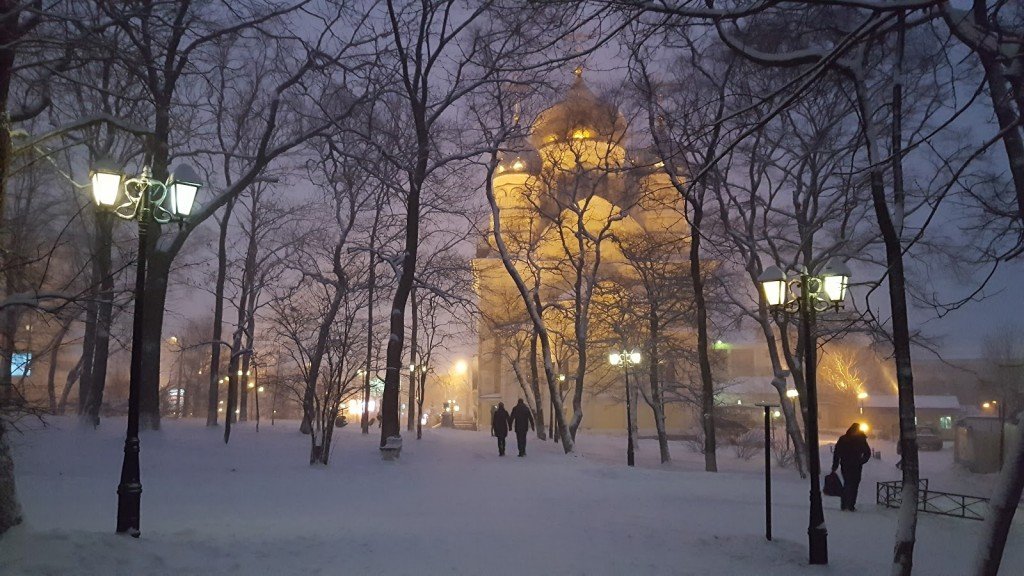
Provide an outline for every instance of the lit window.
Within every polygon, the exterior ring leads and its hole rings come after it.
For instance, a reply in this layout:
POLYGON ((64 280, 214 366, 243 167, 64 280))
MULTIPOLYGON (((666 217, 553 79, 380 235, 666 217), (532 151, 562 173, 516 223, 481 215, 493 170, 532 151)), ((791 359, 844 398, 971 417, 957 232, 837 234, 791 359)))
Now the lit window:
POLYGON ((952 429, 952 416, 943 416, 939 418, 939 427, 942 429, 952 429))
POLYGON ((592 137, 592 131, 585 129, 575 129, 572 134, 572 138, 576 140, 580 140, 590 138, 592 137))
POLYGON ((523 162, 521 160, 517 160, 513 163, 512 168, 514 170, 521 170, 525 167, 524 166, 523 162))

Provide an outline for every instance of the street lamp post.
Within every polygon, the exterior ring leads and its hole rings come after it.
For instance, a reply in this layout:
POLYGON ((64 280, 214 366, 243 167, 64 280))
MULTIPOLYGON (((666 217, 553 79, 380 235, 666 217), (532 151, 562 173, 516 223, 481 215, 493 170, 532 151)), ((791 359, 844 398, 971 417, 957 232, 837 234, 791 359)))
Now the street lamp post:
POLYGON ((804 356, 803 362, 807 396, 802 405, 805 412, 805 425, 810 474, 810 504, 808 534, 810 564, 828 564, 827 538, 820 483, 820 455, 819 451, 816 374, 817 353, 814 326, 817 313, 832 309, 838 310, 842 308, 851 271, 844 263, 829 262, 819 274, 811 274, 805 271, 796 276, 789 278, 776 266, 767 267, 758 278, 766 302, 771 310, 800 315, 801 334, 804 356))
POLYGON ((772 499, 771 476, 771 439, 772 433, 771 412, 771 408, 780 406, 779 405, 768 403, 756 403, 757 406, 763 407, 764 415, 764 453, 765 475, 765 536, 768 541, 772 541, 772 499))
POLYGON ((863 391, 856 394, 859 401, 859 414, 862 415, 864 414, 864 400, 868 398, 870 395, 863 391))
POLYGON ((139 537, 141 492, 139 453, 139 422, 144 318, 143 314, 149 230, 152 223, 161 224, 184 220, 189 214, 200 186, 198 177, 188 165, 179 166, 166 183, 152 179, 150 168, 144 166, 141 176, 125 179, 117 168, 105 162, 94 167, 90 176, 94 198, 99 208, 111 212, 121 219, 137 221, 139 231, 129 389, 129 410, 123 461, 118 490, 117 533, 139 537))
POLYGON ((642 360, 640 352, 634 349, 631 353, 625 350, 618 352, 613 352, 609 354, 609 361, 612 366, 621 366, 623 370, 625 382, 626 407, 627 423, 627 466, 635 466, 634 449, 634 443, 631 400, 629 377, 629 366, 638 365, 642 360))

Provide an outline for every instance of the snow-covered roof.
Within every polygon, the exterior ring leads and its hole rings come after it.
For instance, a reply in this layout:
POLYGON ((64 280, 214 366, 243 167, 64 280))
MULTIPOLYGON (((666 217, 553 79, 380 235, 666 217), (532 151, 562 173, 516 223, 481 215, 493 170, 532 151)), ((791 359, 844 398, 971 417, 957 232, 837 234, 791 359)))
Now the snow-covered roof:
POLYGON ((755 394, 774 393, 775 389, 771 385, 772 378, 768 376, 745 376, 731 378, 724 382, 720 385, 723 392, 731 394, 747 394, 751 393, 755 394))
MULTIPOLYGON (((914 400, 916 409, 939 409, 960 410, 961 406, 957 397, 950 395, 915 395, 914 400)), ((898 396, 892 395, 872 395, 862 401, 865 408, 898 408, 898 396)))

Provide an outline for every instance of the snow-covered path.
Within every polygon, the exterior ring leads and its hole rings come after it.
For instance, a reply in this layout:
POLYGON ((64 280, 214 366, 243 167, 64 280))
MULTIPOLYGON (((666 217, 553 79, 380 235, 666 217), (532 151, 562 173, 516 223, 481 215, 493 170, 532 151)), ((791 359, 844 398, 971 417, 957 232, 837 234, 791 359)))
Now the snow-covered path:
MULTIPOLYGON (((643 441, 636 470, 625 467, 623 438, 581 434, 578 457, 565 457, 555 445, 531 438, 528 458, 497 457, 493 440, 485 433, 427 429, 421 442, 407 437, 400 462, 384 463, 376 453, 377 433, 364 438, 354 426, 340 430, 329 468, 308 467, 308 439, 297 433, 295 423, 263 424, 258 434, 251 423, 237 427, 229 446, 220 442, 221 429, 208 430, 198 421, 167 421, 163 430, 142 435, 142 539, 136 540, 113 535, 123 430, 110 419, 99 431, 80 431, 72 419, 55 419, 49 428, 15 437, 16 471, 27 522, 0 539, 0 575, 125 574, 281 575, 352 574, 675 574, 785 575, 796 574, 870 575, 887 573, 896 513, 874 505, 874 479, 896 479, 890 462, 868 465, 857 514, 839 513, 837 499, 826 499, 831 564, 826 567, 806 566, 807 485, 790 470, 774 470, 774 542, 764 540, 762 460, 740 461, 727 449, 720 450, 721 473, 702 473, 698 457, 681 444, 673 444, 674 465, 661 469, 655 442, 643 441)), ((915 573, 932 576, 966 574, 981 523, 929 515, 921 516, 915 573)), ((1018 517, 1004 560, 1003 574, 1024 574, 1024 519, 1018 517)), ((950 482, 991 481, 986 477, 965 478, 946 469, 950 482)), ((940 464, 934 464, 932 486, 942 490, 940 464)))

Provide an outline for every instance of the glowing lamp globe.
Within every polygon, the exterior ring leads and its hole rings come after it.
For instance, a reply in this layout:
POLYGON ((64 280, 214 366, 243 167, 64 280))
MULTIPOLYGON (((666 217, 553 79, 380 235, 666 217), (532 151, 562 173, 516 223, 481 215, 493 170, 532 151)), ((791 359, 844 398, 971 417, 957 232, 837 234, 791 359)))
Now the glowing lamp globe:
POLYGON ((170 204, 168 211, 180 218, 186 218, 191 212, 197 193, 202 186, 198 174, 188 164, 183 164, 175 168, 168 185, 168 200, 170 204))
POLYGON ((103 159, 97 162, 90 172, 90 178, 94 199, 97 205, 103 208, 113 208, 118 198, 121 187, 123 177, 119 169, 111 161, 103 159))
POLYGON ((779 307, 784 305, 786 301, 786 290, 787 286, 786 277, 783 271, 778 266, 769 266, 758 276, 758 282, 761 286, 763 292, 767 303, 771 307, 779 307))
POLYGON ((838 262, 833 260, 828 263, 822 272, 823 291, 830 302, 837 303, 843 302, 846 293, 851 272, 848 266, 842 262, 838 262))

